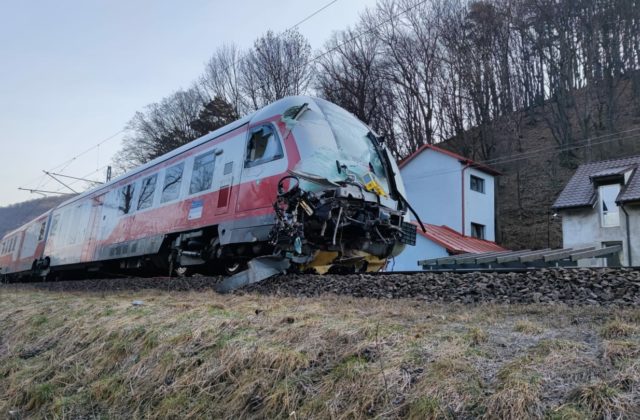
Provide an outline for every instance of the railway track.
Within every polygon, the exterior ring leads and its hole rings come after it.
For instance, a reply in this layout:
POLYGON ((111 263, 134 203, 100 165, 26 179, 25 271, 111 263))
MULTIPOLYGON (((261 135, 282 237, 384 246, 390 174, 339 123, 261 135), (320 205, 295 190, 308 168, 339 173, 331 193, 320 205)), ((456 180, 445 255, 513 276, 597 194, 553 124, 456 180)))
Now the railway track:
MULTIPOLYGON (((307 297, 334 294, 377 299, 394 299, 407 298, 433 302, 469 304, 496 303, 537 303, 579 305, 607 305, 630 306, 640 305, 640 269, 615 269, 609 268, 573 269, 537 269, 522 271, 426 272, 373 273, 342 275, 325 275, 293 274, 277 276, 235 291, 236 294, 253 293, 288 296, 307 297)), ((144 278, 140 277, 78 280, 68 281, 4 284, 0 289, 24 289, 66 292, 139 292, 145 290, 182 291, 212 291, 224 277, 193 276, 173 278, 165 277, 144 278)))

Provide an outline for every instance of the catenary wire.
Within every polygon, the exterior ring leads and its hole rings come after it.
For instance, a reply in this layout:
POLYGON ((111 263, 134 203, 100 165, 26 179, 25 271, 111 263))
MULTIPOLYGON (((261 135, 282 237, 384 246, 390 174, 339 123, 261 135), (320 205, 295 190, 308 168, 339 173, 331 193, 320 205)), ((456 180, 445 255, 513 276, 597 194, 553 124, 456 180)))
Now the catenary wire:
MULTIPOLYGON (((611 143, 615 141, 620 141, 640 139, 640 134, 628 135, 630 136, 602 140, 581 145, 576 145, 561 147, 556 147, 543 150, 543 152, 555 152, 558 154, 573 150, 578 150, 584 148, 598 145, 611 143)), ((412 177, 403 181, 407 184, 417 180, 424 179, 447 174, 460 172, 460 168, 455 170, 437 171, 421 174, 423 175, 412 177)), ((531 157, 528 153, 518 153, 507 156, 504 160, 497 163, 502 164, 511 163, 527 159, 531 157)), ((487 165, 486 161, 475 161, 474 163, 478 165, 487 165)), ((473 163, 470 168, 474 168, 473 163)), ((631 132, 636 130, 627 130, 631 132)), ((593 139, 588 139, 588 141, 593 139)))
MULTIPOLYGON (((63 171, 80 157, 110 140, 127 130, 123 129, 99 142, 88 149, 49 169, 49 172, 56 171, 62 172, 63 171)), ((332 0, 299 21, 285 30, 288 31, 299 26, 303 23, 306 22, 323 11, 337 2, 339 0, 332 0)), ((40 181, 37 185, 36 189, 49 182, 45 174, 35 178, 22 185, 27 185, 36 181, 40 181)), ((231 65, 239 64, 235 61, 224 70, 227 71, 231 68, 231 65)))

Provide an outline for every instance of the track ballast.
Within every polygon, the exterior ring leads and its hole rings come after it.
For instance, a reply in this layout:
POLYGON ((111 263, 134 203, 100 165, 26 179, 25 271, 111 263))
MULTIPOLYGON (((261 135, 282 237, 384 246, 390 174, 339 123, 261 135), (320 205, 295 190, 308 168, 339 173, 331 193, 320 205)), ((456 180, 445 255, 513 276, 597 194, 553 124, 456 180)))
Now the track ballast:
MULTIPOLYGON (((593 268, 589 269, 542 269, 523 272, 478 272, 460 273, 452 272, 434 273, 430 272, 357 274, 347 275, 314 275, 302 274, 278 276, 236 291, 235 293, 255 293, 286 296, 307 297, 334 294, 358 297, 386 299, 410 298, 433 302, 471 304, 488 303, 551 303, 631 306, 640 304, 640 271, 636 269, 593 268)), ((57 291, 101 292, 138 291, 149 289, 172 291, 194 291, 213 290, 222 277, 195 276, 183 278, 172 277, 99 279, 15 284, 3 285, 2 288, 18 288, 57 291)))

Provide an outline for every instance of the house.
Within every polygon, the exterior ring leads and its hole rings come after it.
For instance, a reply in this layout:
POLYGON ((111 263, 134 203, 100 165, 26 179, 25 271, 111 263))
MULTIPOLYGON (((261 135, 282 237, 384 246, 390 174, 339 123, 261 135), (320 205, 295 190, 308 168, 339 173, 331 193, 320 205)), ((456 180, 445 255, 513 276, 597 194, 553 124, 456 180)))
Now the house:
POLYGON ((606 265, 611 266, 620 265, 627 266, 640 265, 640 174, 637 170, 640 166, 640 155, 589 163, 580 165, 555 202, 552 207, 562 216, 563 246, 575 248, 588 247, 602 248, 602 247, 619 245, 621 249, 619 253, 609 256, 605 259, 582 260, 580 266, 606 265))
POLYGON ((419 227, 415 246, 406 248, 389 267, 393 270, 416 270, 418 260, 470 252, 484 252, 504 250, 495 243, 495 183, 495 179, 500 173, 494 169, 444 149, 431 145, 425 145, 399 163, 400 171, 405 185, 407 199, 425 225, 426 233, 419 227))
POLYGON ((466 236, 495 241, 495 178, 500 172, 450 151, 431 145, 425 145, 399 163, 400 170, 405 184, 407 198, 423 222, 435 225, 446 226, 466 236))

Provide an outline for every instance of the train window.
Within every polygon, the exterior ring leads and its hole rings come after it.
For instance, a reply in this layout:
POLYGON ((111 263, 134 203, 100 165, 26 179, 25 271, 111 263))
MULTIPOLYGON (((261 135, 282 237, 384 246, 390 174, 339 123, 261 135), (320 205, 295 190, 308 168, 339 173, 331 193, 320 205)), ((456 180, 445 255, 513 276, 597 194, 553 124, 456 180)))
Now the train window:
POLYGON ((55 214, 57 215, 54 215, 51 222, 50 231, 50 237, 54 237, 57 232, 57 230, 59 222, 60 215, 59 214, 55 214))
POLYGON ((118 203, 119 203, 118 207, 119 211, 123 214, 127 214, 131 212, 132 208, 131 206, 135 188, 134 184, 130 184, 123 187, 118 190, 118 203))
POLYGON ((196 157, 194 161, 189 193, 192 194, 206 190, 210 188, 212 184, 215 159, 215 155, 213 151, 196 157))
POLYGON ((137 209, 140 210, 148 208, 153 204, 153 200, 156 184, 157 178, 157 174, 155 174, 142 180, 142 182, 138 204, 137 209))
POLYGON ((164 182, 161 199, 162 203, 173 200, 179 197, 182 178, 184 166, 184 162, 166 169, 165 173, 164 182))
MULTIPOLYGON (((389 187, 387 178, 387 174, 375 135, 371 132, 367 126, 347 111, 325 100, 319 99, 316 102, 321 109, 334 135, 339 154, 341 159, 357 162, 368 163, 368 170, 374 173, 377 177, 385 191, 389 191, 389 187)), ((362 177, 364 173, 357 174, 362 177)))
POLYGON ((247 151, 245 163, 245 167, 252 167, 264 163, 282 158, 284 156, 282 147, 272 126, 268 125, 265 125, 252 131, 251 136, 247 145, 247 151))
POLYGON ((42 222, 40 228, 38 239, 38 241, 42 241, 43 240, 45 235, 46 221, 44 222, 42 222))

